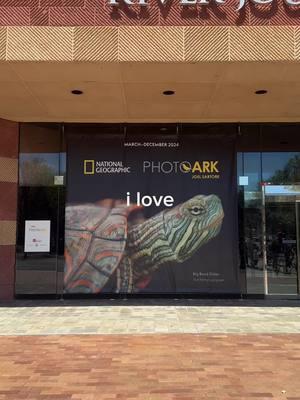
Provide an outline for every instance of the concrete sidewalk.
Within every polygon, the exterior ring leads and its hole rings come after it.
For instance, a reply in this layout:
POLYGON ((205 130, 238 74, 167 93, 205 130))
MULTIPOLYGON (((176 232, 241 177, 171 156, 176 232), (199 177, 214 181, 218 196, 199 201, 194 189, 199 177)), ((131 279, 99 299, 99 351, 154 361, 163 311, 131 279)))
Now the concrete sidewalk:
POLYGON ((174 305, 128 305, 121 306, 120 302, 115 305, 89 305, 89 303, 82 305, 69 305, 43 302, 40 306, 32 306, 32 302, 26 304, 22 302, 17 306, 0 308, 0 335, 23 335, 86 334, 132 334, 185 333, 242 333, 300 333, 300 307, 279 306, 275 307, 240 306, 236 305, 228 306, 217 305, 213 306, 203 305, 187 305, 181 302, 178 306, 174 305))

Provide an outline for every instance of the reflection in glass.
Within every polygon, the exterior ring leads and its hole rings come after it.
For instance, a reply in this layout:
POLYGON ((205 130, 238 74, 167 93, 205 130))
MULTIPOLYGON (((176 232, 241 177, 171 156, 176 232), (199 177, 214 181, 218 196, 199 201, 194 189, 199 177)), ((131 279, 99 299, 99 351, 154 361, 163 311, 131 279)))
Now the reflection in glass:
POLYGON ((19 179, 20 185, 25 186, 52 186, 54 182, 54 176, 58 174, 58 170, 59 162, 58 164, 59 154, 26 154, 20 154, 20 172, 19 179))
POLYGON ((246 269, 247 293, 260 294, 264 294, 263 268, 262 247, 261 203, 261 153, 257 152, 251 152, 247 153, 243 153, 243 164, 242 175, 248 178, 248 185, 243 186, 239 186, 239 200, 240 206, 243 210, 240 217, 243 219, 243 229, 240 235, 242 242, 242 252, 241 256, 243 260, 246 269))
POLYGON ((273 294, 296 294, 298 290, 298 251, 299 247, 298 216, 298 203, 300 196, 300 186, 296 184, 300 182, 300 152, 267 152, 262 154, 263 179, 271 185, 265 186, 266 200, 266 241, 267 263, 268 293, 273 294))
POLYGON ((297 294, 297 267, 298 263, 297 248, 297 242, 299 238, 297 235, 297 199, 300 199, 300 187, 296 185, 290 186, 265 186, 266 200, 266 240, 267 260, 268 294, 297 294))
POLYGON ((263 177, 263 181, 281 185, 286 184, 290 184, 300 182, 300 153, 296 152, 266 152, 262 154, 262 161, 263 177))
POLYGON ((298 290, 298 281, 299 215, 300 185, 300 152, 265 152, 259 153, 250 152, 242 154, 242 168, 240 165, 238 173, 248 177, 249 184, 239 188, 240 197, 239 201, 243 210, 242 216, 243 220, 243 248, 241 252, 246 269, 247 283, 247 293, 262 293, 267 292, 271 294, 296 294, 298 290), (265 230, 266 248, 266 265, 263 260, 262 234, 265 230), (265 194, 265 207, 262 208, 262 197, 263 189, 265 194), (267 285, 264 285, 264 271, 266 266, 267 285), (265 216, 265 223, 263 228, 262 210, 265 216))

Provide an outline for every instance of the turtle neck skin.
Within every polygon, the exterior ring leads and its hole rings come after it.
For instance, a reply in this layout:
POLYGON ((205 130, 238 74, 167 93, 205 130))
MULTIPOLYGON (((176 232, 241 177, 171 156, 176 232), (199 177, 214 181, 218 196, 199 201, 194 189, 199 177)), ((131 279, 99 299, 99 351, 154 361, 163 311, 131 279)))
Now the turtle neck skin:
POLYGON ((129 227, 126 250, 126 256, 130 258, 133 271, 133 284, 142 278, 150 274, 164 264, 169 263, 182 263, 188 259, 203 245, 216 236, 220 231, 224 214, 221 202, 217 196, 213 195, 206 196, 202 195, 198 195, 175 207, 169 210, 165 210, 142 223, 129 227))

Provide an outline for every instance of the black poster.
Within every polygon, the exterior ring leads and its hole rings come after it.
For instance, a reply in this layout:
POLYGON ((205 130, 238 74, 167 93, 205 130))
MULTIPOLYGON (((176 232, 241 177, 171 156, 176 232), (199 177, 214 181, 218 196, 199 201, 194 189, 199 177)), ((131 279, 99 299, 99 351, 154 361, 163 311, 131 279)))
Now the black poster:
POLYGON ((234 139, 221 135, 185 135, 181 138, 154 135, 145 137, 106 136, 102 134, 70 134, 68 138, 68 200, 66 210, 65 255, 65 293, 101 293, 239 293, 237 258, 237 213, 234 139))

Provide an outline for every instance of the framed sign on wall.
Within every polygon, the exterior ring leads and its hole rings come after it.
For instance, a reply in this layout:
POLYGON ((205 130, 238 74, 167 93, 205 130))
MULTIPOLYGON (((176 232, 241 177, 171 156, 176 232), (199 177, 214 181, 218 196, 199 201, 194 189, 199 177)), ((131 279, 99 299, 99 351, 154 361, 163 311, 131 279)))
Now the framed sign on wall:
POLYGON ((25 223, 25 231, 24 252, 50 252, 50 234, 51 220, 41 220, 37 221, 31 220, 27 220, 25 223))

